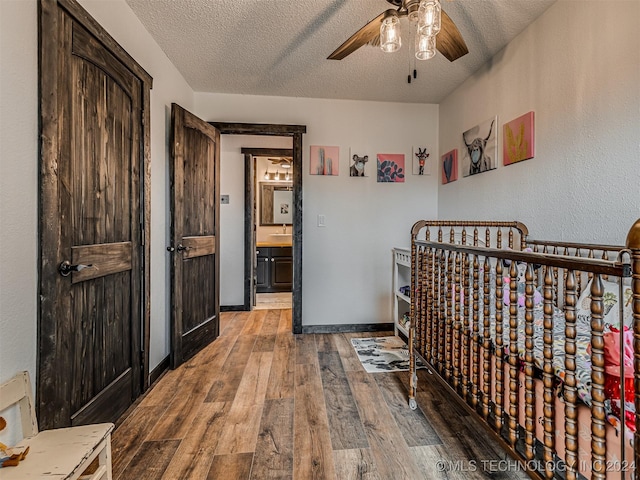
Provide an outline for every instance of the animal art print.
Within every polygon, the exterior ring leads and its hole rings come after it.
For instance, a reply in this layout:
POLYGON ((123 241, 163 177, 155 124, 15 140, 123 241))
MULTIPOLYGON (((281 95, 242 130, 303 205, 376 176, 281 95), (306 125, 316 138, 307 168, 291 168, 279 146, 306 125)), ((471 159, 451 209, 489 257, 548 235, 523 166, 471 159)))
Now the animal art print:
MULTIPOLYGON (((416 158, 418 162, 418 175, 424 175, 426 161, 430 154, 428 153, 427 152, 427 148, 422 148, 418 147, 418 151, 414 153, 416 158)), ((414 172, 415 174, 415 169, 414 172)))
POLYGON ((493 119, 487 129, 487 121, 463 133, 463 139, 466 149, 469 161, 469 165, 468 172, 465 176, 481 173, 495 168, 495 160, 496 143, 494 127, 496 120, 493 119), (483 135, 481 132, 487 132, 483 135))
POLYGON ((356 154, 354 154, 352 158, 354 163, 350 167, 350 176, 355 177, 365 177, 365 171, 364 173, 365 166, 368 161, 368 155, 361 157, 356 154))

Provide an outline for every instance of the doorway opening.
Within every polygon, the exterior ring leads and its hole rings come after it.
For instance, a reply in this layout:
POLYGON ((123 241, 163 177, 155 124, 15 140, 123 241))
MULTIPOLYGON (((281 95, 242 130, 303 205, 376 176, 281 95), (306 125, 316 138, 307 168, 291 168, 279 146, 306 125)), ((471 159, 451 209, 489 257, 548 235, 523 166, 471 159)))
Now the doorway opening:
POLYGON ((254 175, 248 168, 245 172, 245 178, 252 183, 251 187, 255 192, 253 204, 249 203, 244 208, 254 210, 248 213, 254 215, 253 236, 255 243, 249 247, 255 251, 254 264, 254 273, 250 287, 251 307, 258 309, 279 309, 292 307, 293 275, 293 257, 292 252, 293 230, 293 180, 294 170, 292 149, 254 149, 242 148, 242 154, 251 155, 254 175))
MULTIPOLYGON (((243 135, 292 137, 292 148, 290 152, 292 167, 292 224, 290 228, 291 238, 292 298, 292 333, 302 333, 302 136, 306 131, 306 125, 257 124, 209 122, 219 130, 221 135, 243 135)), ((256 201, 255 181, 256 171, 253 157, 258 150, 258 154, 264 154, 265 149, 242 149, 245 161, 245 214, 244 240, 245 244, 244 267, 244 310, 250 310, 255 303, 252 294, 256 268, 255 261, 256 257, 255 238, 255 209, 246 207, 255 205, 256 201)))

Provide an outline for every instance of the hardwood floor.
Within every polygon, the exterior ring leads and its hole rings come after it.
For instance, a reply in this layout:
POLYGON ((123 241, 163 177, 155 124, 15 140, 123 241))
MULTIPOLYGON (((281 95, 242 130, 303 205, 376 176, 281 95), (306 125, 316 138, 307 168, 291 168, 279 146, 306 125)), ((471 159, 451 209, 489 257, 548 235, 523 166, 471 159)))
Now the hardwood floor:
POLYGON ((350 338, 391 334, 381 333, 292 335, 291 330, 291 309, 223 313, 221 317, 221 337, 177 370, 167 372, 147 394, 119 422, 112 439, 114 479, 185 479, 202 480, 275 479, 390 480, 493 478, 528 478, 456 404, 430 385, 427 371, 419 370, 419 410, 413 411, 407 407, 408 372, 366 374, 350 343, 350 338))

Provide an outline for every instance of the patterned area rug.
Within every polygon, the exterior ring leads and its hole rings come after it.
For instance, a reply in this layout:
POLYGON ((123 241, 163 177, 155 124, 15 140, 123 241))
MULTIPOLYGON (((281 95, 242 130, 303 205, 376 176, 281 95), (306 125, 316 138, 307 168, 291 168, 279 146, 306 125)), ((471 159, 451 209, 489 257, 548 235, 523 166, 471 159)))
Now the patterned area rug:
MULTIPOLYGON (((409 356, 408 347, 403 340, 396 336, 391 336, 387 337, 357 338, 352 338, 351 342, 363 366, 368 373, 403 371, 409 370, 409 356)), ((417 368, 426 368, 419 358, 417 362, 417 368)))

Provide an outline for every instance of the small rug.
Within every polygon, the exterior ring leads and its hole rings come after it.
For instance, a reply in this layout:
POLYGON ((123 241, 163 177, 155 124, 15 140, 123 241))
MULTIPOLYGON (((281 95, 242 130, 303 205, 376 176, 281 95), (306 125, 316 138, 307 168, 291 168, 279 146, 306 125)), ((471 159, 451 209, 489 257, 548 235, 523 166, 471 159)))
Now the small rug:
MULTIPOLYGON (((401 338, 394 336, 387 337, 357 338, 352 338, 351 342, 357 354, 360 361, 367 372, 371 373, 405 371, 409 371, 409 356, 408 347, 401 338)), ((416 364, 418 368, 427 368, 418 357, 416 364)))

